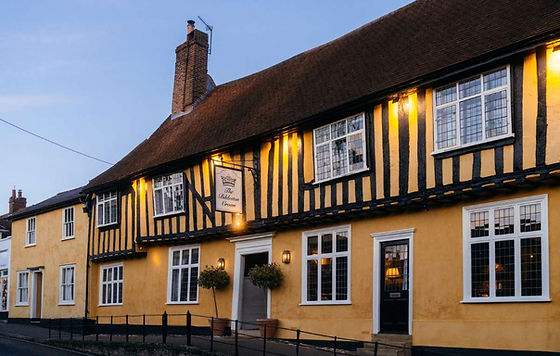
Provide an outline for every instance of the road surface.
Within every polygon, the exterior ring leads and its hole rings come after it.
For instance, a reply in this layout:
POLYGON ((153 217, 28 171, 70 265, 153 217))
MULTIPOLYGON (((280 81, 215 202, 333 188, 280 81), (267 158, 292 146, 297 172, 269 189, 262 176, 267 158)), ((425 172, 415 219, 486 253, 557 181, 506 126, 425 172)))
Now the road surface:
POLYGON ((0 355, 19 356, 68 356, 85 355, 84 353, 80 353, 44 345, 33 342, 18 339, 0 335, 0 355))

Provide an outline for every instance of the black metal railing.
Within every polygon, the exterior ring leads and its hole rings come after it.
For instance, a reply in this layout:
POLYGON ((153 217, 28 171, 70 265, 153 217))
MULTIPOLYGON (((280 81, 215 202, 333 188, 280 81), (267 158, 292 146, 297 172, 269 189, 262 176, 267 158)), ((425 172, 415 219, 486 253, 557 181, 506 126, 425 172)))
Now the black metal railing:
POLYGON ((366 341, 291 328, 276 326, 282 337, 266 334, 270 329, 266 327, 262 328, 263 334, 258 333, 259 324, 255 323, 196 314, 188 312, 186 313, 141 314, 129 315, 100 315, 90 318, 47 319, 49 339, 89 340, 132 343, 157 343, 193 346, 213 352, 218 351, 222 353, 236 355, 320 355, 357 355, 357 349, 368 347, 372 355, 377 355, 380 347, 404 350, 410 350, 410 345, 396 345, 374 341, 366 341), (222 336, 214 335, 213 328, 221 321, 227 322, 222 336))

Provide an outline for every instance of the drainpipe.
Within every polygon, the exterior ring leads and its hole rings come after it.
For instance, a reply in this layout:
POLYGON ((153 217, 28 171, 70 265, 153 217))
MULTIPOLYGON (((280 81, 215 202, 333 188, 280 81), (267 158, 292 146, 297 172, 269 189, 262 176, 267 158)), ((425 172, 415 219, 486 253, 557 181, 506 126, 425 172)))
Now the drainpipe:
POLYGON ((85 199, 83 211, 87 213, 88 217, 88 236, 86 256, 86 274, 85 297, 85 301, 84 316, 87 320, 88 314, 89 292, 89 271, 90 267, 89 258, 90 245, 91 235, 91 228, 92 224, 91 219, 92 214, 91 213, 91 194, 88 194, 85 199))

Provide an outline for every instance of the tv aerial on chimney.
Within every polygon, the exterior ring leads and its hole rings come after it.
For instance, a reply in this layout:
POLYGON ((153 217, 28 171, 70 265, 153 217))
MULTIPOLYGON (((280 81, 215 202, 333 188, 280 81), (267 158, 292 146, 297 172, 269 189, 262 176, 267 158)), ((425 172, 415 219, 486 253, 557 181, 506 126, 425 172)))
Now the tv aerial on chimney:
POLYGON ((197 16, 204 24, 206 26, 206 30, 210 32, 210 38, 209 42, 210 42, 208 53, 210 56, 212 49, 212 40, 213 26, 208 24, 199 16, 197 16))

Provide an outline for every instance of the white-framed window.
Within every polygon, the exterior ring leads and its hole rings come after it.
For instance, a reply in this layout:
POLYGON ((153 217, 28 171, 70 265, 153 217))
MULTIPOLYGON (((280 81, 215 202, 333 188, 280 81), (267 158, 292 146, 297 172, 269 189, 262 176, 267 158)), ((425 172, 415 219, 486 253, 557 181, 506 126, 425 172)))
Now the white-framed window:
POLYGON ((102 266, 100 272, 100 288, 99 305, 121 305, 123 301, 123 263, 102 266))
POLYGON ((17 288, 16 301, 16 305, 28 305, 29 295, 29 284, 28 286, 29 278, 29 271, 17 271, 17 288))
POLYGON ((358 172, 367 169, 366 159, 365 125, 364 112, 363 113, 314 129, 314 155, 315 181, 320 182, 358 172))
POLYGON ((115 224, 117 223, 118 215, 118 211, 117 192, 115 191, 99 194, 97 197, 97 226, 100 227, 115 224))
POLYGON ((169 304, 181 304, 198 303, 198 279, 200 267, 200 246, 186 246, 170 248, 169 255, 168 293, 167 299, 169 304))
POLYGON ((512 135, 510 83, 510 66, 506 66, 438 88, 434 90, 434 141, 435 153, 474 145, 507 137, 512 135))
POLYGON ((538 196, 467 207, 463 209, 463 278, 463 302, 506 302, 549 301, 548 240, 548 218, 547 195, 538 196))
POLYGON ((153 179, 154 211, 154 216, 159 216, 177 213, 184 212, 183 173, 175 173, 168 175, 164 175, 153 179))
POLYGON ((68 239, 70 239, 74 237, 74 207, 68 207, 70 208, 65 208, 63 211, 62 234, 62 238, 63 240, 68 239))
POLYGON ((350 226, 337 227, 306 232, 303 233, 302 251, 304 251, 302 258, 302 304, 350 304, 350 251, 351 247, 350 226))
POLYGON ((27 219, 26 224, 26 246, 32 246, 36 244, 36 219, 35 217, 31 217, 27 219))
POLYGON ((60 289, 59 304, 67 304, 74 305, 75 285, 75 264, 69 264, 65 265, 60 265, 60 289))

